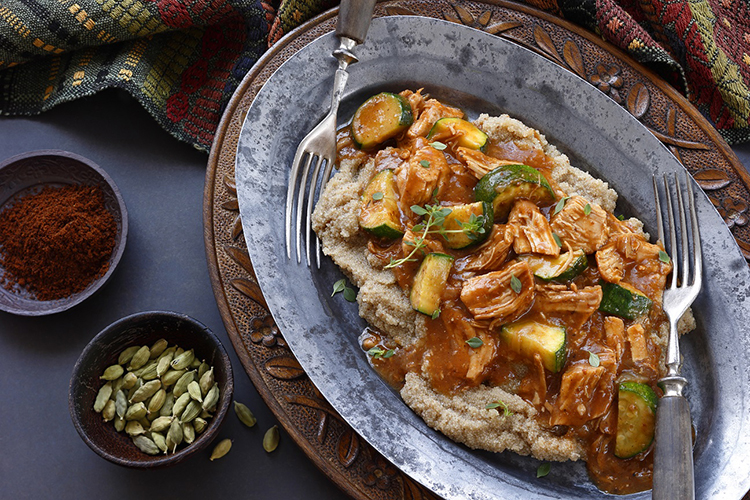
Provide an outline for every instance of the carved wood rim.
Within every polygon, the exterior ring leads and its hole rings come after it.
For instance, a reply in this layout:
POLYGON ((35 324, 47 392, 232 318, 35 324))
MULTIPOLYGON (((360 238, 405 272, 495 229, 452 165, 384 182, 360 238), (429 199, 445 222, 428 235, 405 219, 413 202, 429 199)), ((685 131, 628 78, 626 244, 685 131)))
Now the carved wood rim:
MULTIPOLYGON (((316 17, 285 36, 268 51, 249 72, 230 101, 218 128, 208 161, 204 194, 204 234, 210 278, 220 312, 231 341, 245 370, 268 406, 297 443, 317 466, 343 490, 356 499, 435 499, 434 495, 392 466, 347 425, 316 389, 290 351, 272 319, 256 279, 242 234, 234 181, 234 165, 237 142, 245 115, 256 94, 275 69, 300 49, 319 36, 333 30, 337 13, 335 9, 316 17)), ((734 234, 746 259, 750 260, 750 230, 748 208, 750 177, 734 153, 708 121, 679 93, 655 74, 597 37, 568 22, 529 7, 500 0, 449 2, 445 0, 390 0, 378 3, 374 15, 421 15, 449 20, 509 39, 551 60, 582 77, 612 98, 650 129, 688 169, 709 196, 734 234)))

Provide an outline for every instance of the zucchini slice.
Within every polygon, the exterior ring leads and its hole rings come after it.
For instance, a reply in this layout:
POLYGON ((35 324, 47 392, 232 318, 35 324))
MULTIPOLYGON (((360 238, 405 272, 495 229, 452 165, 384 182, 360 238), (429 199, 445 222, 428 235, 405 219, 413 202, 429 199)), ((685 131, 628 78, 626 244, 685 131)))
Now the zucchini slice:
POLYGON ((540 206, 551 205, 557 200, 548 180, 535 168, 522 164, 502 165, 492 170, 482 177, 477 184, 474 191, 476 200, 491 202, 493 206, 495 221, 501 221, 507 217, 513 204, 517 198, 525 198, 540 206))
POLYGON ((440 253, 430 253, 424 259, 415 277, 410 296, 411 305, 416 310, 424 314, 432 316, 439 310, 442 298, 454 260, 452 256, 440 253))
POLYGON ((631 285, 621 282, 617 284, 611 283, 601 280, 600 283, 602 290, 602 299, 599 306, 600 311, 627 319, 634 319, 648 312, 652 304, 651 299, 631 285))
POLYGON ((370 149, 394 137, 408 128, 414 122, 411 107, 405 98, 397 94, 383 92, 368 99, 358 108, 353 117, 351 127, 353 140, 356 146, 361 149, 370 149))
POLYGON ((544 367, 552 373, 559 373, 565 365, 567 354, 566 328, 541 323, 531 320, 522 320, 502 326, 500 337, 515 351, 531 359, 537 352, 541 357, 544 367))
POLYGON ((492 204, 485 202, 475 202, 475 203, 451 206, 451 213, 446 216, 442 227, 447 231, 442 234, 446 241, 446 246, 452 249, 461 249, 484 241, 489 235, 493 226, 493 219, 492 204))
POLYGON ((427 140, 435 140, 449 142, 455 145, 455 147, 465 147, 470 149, 483 151, 488 143, 488 136, 471 122, 457 117, 445 117, 436 121, 427 136, 427 140))
POLYGON ((577 250, 571 255, 568 253, 564 253, 557 257, 528 254, 519 256, 520 259, 526 260, 533 274, 538 278, 546 282, 552 281, 559 282, 565 282, 571 280, 582 273, 588 266, 588 260, 586 254, 581 250, 577 250))
POLYGON ((395 194, 395 176, 392 170, 388 169, 377 173, 366 187, 361 198, 361 205, 358 217, 360 227, 377 237, 389 239, 393 239, 403 236, 404 233, 400 219, 400 213, 395 194))
POLYGON ((618 412, 617 429, 614 454, 619 458, 630 458, 648 449, 654 439, 656 412, 658 398, 649 385, 635 382, 624 382, 619 385, 618 396, 618 412))

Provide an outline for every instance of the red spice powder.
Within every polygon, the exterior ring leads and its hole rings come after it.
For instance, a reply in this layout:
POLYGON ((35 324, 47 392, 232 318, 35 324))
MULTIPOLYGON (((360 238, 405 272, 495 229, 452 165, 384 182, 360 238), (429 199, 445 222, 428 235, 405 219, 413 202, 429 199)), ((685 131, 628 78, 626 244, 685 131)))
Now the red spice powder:
POLYGON ((39 300, 53 300, 66 297, 83 290, 94 280, 106 273, 115 243, 117 229, 114 217, 105 209, 103 194, 99 186, 70 185, 63 187, 45 187, 37 194, 26 196, 9 208, 0 213, 0 263, 5 269, 2 281, 5 289, 11 289, 17 284, 25 288, 39 300))

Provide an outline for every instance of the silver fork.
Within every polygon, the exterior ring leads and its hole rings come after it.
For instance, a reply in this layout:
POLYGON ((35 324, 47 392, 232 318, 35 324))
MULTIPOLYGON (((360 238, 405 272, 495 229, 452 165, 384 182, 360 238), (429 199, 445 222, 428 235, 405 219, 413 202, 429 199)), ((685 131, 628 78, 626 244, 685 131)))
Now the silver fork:
MULTIPOLYGON (((689 405, 682 393, 688 381, 680 375, 681 361, 677 328, 677 322, 699 294, 702 284, 702 256, 700 235, 691 181, 686 171, 687 199, 687 208, 684 201, 684 191, 677 176, 672 175, 676 197, 681 239, 678 247, 675 217, 669 178, 665 173, 663 181, 669 228, 669 251, 672 256, 673 269, 670 283, 663 295, 663 309, 670 321, 670 333, 666 359, 667 375, 658 382, 664 394, 659 400, 656 418, 652 499, 658 500, 691 500, 695 498, 692 444, 692 429, 689 405), (689 212, 689 226, 685 213, 689 212)), ((657 180, 654 175, 653 182, 657 214, 658 238, 666 245, 660 198, 657 180)))
MULTIPOLYGON (((287 258, 292 260, 292 219, 295 218, 297 263, 301 263, 302 245, 302 226, 303 214, 305 221, 305 245, 307 265, 310 266, 311 217, 316 193, 320 194, 331 176, 337 154, 336 139, 337 112, 348 78, 347 67, 359 60, 351 51, 358 44, 364 41, 369 27, 376 0, 343 0, 340 5, 336 29, 336 34, 340 41, 340 47, 333 52, 333 56, 338 60, 329 112, 324 118, 300 143, 294 157, 287 192, 285 222, 285 235, 287 258), (310 172, 313 161, 315 161, 311 177, 310 172)), ((318 269, 320 266, 320 243, 316 236, 316 258, 318 269)))

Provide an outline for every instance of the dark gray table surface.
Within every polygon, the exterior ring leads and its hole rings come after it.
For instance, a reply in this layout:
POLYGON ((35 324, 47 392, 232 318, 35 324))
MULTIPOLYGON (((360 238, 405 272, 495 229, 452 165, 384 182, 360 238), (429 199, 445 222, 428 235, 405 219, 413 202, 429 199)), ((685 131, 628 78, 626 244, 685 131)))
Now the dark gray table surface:
MULTIPOLYGON (((261 446, 264 430, 278 423, 255 390, 234 353, 217 309, 208 275, 203 238, 202 203, 207 156, 172 138, 128 95, 114 90, 60 106, 38 117, 0 118, 0 159, 38 149, 64 149, 84 156, 103 166, 121 190, 129 212, 130 227, 126 251, 111 281, 96 296, 67 312, 42 318, 19 317, 0 312, 0 499, 72 498, 136 499, 150 497, 172 499, 240 498, 259 499, 323 499, 349 498, 311 462, 282 429, 280 448, 268 455, 261 446), (230 412, 218 438, 230 437, 234 442, 231 452, 219 461, 209 462, 209 449, 174 467, 153 471, 130 470, 107 462, 88 448, 75 431, 68 412, 68 384, 73 365, 89 340, 108 324, 124 316, 144 310, 175 310, 192 316, 214 329, 231 355, 235 377, 235 398, 247 404, 258 417, 258 426, 248 430, 230 412)), ((734 148, 744 165, 750 168, 750 144, 734 148)))

